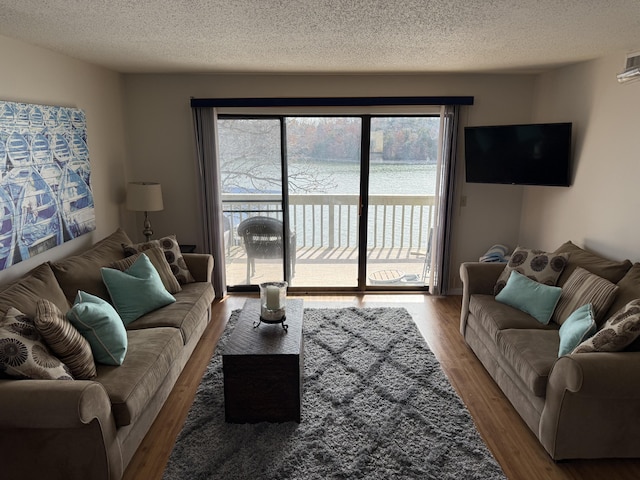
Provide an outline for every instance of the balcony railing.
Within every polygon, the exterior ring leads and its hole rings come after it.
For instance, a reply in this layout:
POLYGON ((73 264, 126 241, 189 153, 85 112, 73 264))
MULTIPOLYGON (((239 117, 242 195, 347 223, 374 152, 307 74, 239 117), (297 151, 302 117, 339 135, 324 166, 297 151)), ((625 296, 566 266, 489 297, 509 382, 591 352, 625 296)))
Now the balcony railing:
MULTIPOLYGON (((334 248, 357 247, 358 237, 358 222, 359 196, 354 194, 334 195, 308 194, 291 194, 289 200, 291 229, 296 232, 297 247, 334 248)), ((368 248, 402 249, 408 251, 427 251, 435 213, 435 196, 431 195, 369 195, 369 209, 368 248)), ((228 246, 239 245, 239 240, 235 235, 236 226, 245 218, 258 214, 282 218, 280 194, 248 194, 222 194, 223 212, 230 222, 228 246)))

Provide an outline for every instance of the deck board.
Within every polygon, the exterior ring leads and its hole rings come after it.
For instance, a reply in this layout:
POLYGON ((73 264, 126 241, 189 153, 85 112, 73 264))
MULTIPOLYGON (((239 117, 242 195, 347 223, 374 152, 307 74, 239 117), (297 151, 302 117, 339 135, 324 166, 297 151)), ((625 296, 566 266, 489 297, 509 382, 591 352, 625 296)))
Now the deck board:
MULTIPOLYGON (((290 282, 292 287, 321 287, 325 286, 338 287, 357 287, 358 264, 357 266, 358 249, 350 247, 331 248, 325 247, 301 247, 296 250, 295 274, 290 282)), ((408 248, 372 248, 367 251, 367 264, 370 278, 381 280, 384 275, 382 271, 400 271, 405 275, 401 280, 397 274, 388 282, 389 286, 425 285, 428 279, 423 279, 425 255, 408 248)), ((246 285, 246 255, 242 246, 234 246, 227 253, 227 285, 246 285)), ((250 281, 251 285, 263 282, 282 280, 282 261, 277 259, 256 259, 256 270, 250 281)), ((368 281, 368 284, 385 285, 382 281, 368 281)))

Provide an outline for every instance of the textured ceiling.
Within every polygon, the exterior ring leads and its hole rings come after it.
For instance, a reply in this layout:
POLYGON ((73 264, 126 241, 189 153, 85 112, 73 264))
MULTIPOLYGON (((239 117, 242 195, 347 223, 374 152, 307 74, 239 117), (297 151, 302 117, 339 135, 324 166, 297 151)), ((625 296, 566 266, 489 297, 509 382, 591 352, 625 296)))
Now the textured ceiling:
POLYGON ((0 0, 0 33, 121 72, 264 72, 327 73, 518 72, 533 71, 594 58, 614 52, 640 50, 640 0, 134 0, 0 0))

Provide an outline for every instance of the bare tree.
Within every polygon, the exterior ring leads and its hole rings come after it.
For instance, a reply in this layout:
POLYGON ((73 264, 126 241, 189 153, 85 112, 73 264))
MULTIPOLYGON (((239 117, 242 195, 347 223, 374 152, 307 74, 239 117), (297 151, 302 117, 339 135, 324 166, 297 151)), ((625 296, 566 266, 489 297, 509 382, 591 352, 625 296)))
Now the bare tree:
MULTIPOLYGON (((218 122, 219 134, 222 186, 222 192, 232 192, 253 191, 263 192, 280 191, 282 183, 281 168, 280 123, 278 119, 223 119, 218 122)), ((290 193, 325 192, 333 186, 332 175, 320 171, 317 167, 311 166, 300 158, 290 157, 287 166, 290 193)))

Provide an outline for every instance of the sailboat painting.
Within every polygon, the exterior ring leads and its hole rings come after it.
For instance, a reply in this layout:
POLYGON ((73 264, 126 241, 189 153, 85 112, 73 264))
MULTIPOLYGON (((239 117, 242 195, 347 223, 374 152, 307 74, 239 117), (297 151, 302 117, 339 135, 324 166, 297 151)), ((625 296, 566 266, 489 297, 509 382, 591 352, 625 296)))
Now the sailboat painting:
POLYGON ((95 229, 94 199, 92 191, 85 114, 83 110, 75 108, 0 101, 0 271, 95 229))
POLYGON ((8 195, 4 190, 0 189, 0 269, 11 267, 14 255, 15 240, 14 213, 13 203, 8 195))

